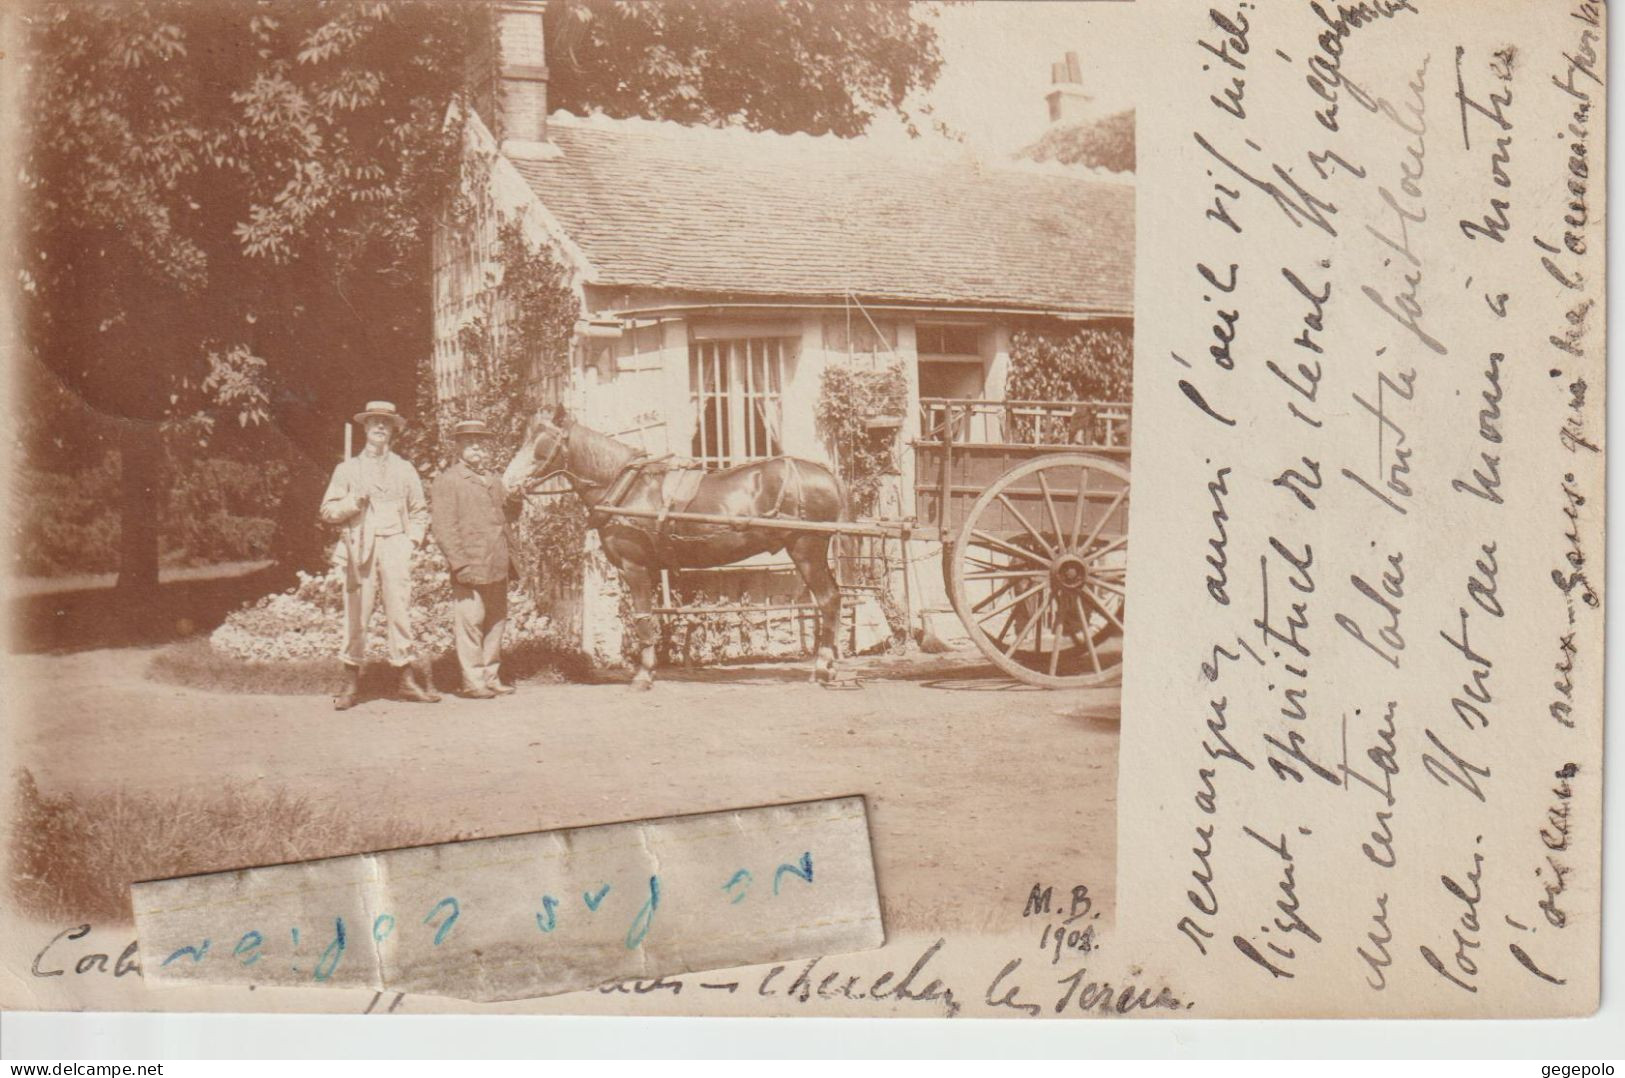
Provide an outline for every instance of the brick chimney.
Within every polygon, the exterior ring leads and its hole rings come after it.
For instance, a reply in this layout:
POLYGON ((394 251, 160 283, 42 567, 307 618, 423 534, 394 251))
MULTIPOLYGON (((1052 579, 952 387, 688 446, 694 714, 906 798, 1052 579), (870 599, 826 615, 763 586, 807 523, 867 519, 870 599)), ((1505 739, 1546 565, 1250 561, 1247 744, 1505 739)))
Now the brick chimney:
POLYGON ((544 17, 547 0, 499 0, 495 7, 498 42, 498 125, 504 154, 523 156, 550 155, 554 151, 547 144, 547 85, 548 75, 544 45, 544 17))
POLYGON ((1046 95, 1049 119, 1051 125, 1072 125, 1087 118, 1093 98, 1083 90, 1079 59, 1076 52, 1068 51, 1063 62, 1052 63, 1052 88, 1046 95))

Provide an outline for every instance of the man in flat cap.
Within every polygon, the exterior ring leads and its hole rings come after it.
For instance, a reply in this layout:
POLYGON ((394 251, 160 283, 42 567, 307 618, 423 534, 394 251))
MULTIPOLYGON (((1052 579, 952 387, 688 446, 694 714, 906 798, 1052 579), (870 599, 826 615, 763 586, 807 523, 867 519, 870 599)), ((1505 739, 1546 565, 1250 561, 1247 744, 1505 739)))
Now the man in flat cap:
POLYGON ((344 711, 357 703, 360 669, 365 657, 367 631, 376 599, 381 595, 387 623, 387 656, 398 677, 397 699, 431 704, 441 700, 418 675, 410 619, 412 551, 427 542, 429 514, 420 477, 412 465, 390 450, 393 439, 406 424, 393 403, 373 400, 353 419, 365 432, 363 451, 337 465, 321 505, 320 519, 343 529, 334 559, 344 567, 345 638, 343 648, 345 683, 333 706, 344 711))
POLYGON ((522 493, 506 491, 500 477, 490 472, 491 432, 479 419, 459 422, 452 431, 459 458, 439 474, 432 487, 433 535, 449 561, 454 601, 454 637, 462 676, 464 697, 478 699, 510 694, 515 690, 499 679, 502 640, 507 622, 509 574, 518 575, 517 548, 511 525, 522 509, 522 493))

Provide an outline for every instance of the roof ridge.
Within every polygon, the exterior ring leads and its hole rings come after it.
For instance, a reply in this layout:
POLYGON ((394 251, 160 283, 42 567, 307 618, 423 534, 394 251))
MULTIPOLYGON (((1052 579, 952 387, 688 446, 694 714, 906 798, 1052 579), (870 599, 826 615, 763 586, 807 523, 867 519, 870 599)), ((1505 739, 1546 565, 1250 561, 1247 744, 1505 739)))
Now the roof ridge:
POLYGON ((731 142, 736 146, 773 143, 797 149, 830 150, 922 165, 957 164, 979 169, 1035 174, 1075 180, 1089 178, 1120 184, 1132 184, 1136 177, 1132 170, 1119 172, 1096 166, 1052 161, 1039 162, 981 152, 966 144, 946 139, 895 139, 868 135, 845 137, 830 133, 761 131, 734 124, 708 125, 635 117, 612 117, 598 110, 584 115, 558 110, 551 114, 549 122, 567 129, 648 135, 674 141, 714 138, 731 142))
POLYGON ((584 115, 558 110, 550 114, 549 123, 591 130, 624 131, 681 137, 694 134, 724 137, 767 138, 836 144, 852 143, 859 140, 837 136, 833 132, 817 135, 801 131, 793 132, 759 131, 736 124, 687 124, 672 120, 660 120, 643 117, 613 117, 598 109, 584 115))
POLYGON ((1131 185, 1137 182, 1136 170, 1112 170, 1100 165, 1087 165, 1080 162, 1063 162, 1053 158, 1042 161, 1021 157, 1016 157, 998 163, 995 167, 1008 171, 1078 178, 1081 174, 1105 181, 1131 185))

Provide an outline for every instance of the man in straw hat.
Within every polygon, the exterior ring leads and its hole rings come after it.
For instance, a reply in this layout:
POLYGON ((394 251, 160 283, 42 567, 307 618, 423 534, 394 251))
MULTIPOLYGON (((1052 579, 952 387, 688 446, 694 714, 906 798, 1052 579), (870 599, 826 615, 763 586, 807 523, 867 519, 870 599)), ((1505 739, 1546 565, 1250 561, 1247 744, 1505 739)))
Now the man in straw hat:
POLYGON ((410 616, 412 551, 426 542, 429 515, 421 481, 414 467, 390 450, 391 441, 406 424, 393 403, 375 400, 353 418, 366 434, 362 452, 338 464, 322 501, 320 518, 343 529, 334 559, 344 567, 345 640, 343 645, 344 685, 333 706, 344 711, 357 703, 360 669, 365 657, 367 631, 376 598, 381 594, 387 623, 387 655, 398 676, 397 699, 431 704, 441 700, 420 677, 416 669, 410 616))
POLYGON ((463 682, 463 696, 481 700, 512 693, 514 688, 501 682, 498 672, 508 607, 508 578, 518 574, 517 545, 510 526, 523 507, 520 492, 506 492, 500 477, 489 473, 492 431, 480 420, 459 421, 452 432, 459 458, 439 474, 432 488, 433 534, 448 561, 452 578, 454 605, 454 636, 463 682))

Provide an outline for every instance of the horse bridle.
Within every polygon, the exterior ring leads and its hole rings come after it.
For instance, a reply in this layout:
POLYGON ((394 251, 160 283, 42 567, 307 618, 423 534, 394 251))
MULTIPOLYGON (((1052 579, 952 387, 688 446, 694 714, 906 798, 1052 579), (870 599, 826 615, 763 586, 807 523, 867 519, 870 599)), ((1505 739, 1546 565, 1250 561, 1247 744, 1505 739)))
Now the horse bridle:
POLYGON ((533 493, 535 488, 544 484, 556 475, 562 474, 573 482, 576 478, 569 470, 566 463, 558 467, 553 467, 555 461, 567 451, 568 433, 560 428, 553 428, 559 432, 553 439, 553 446, 543 464, 537 477, 526 483, 525 487, 526 493, 533 493))

